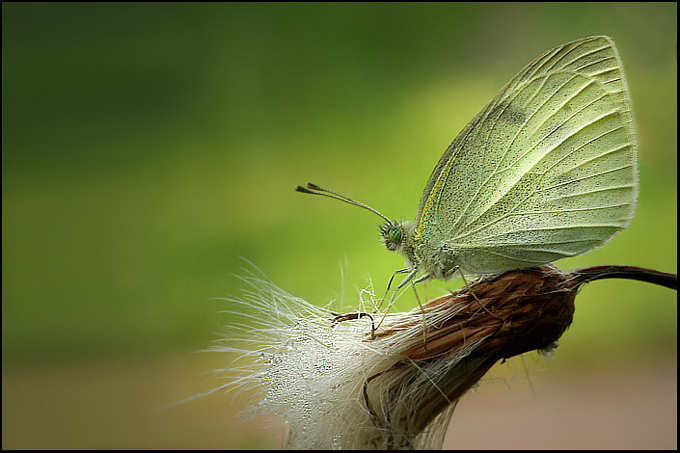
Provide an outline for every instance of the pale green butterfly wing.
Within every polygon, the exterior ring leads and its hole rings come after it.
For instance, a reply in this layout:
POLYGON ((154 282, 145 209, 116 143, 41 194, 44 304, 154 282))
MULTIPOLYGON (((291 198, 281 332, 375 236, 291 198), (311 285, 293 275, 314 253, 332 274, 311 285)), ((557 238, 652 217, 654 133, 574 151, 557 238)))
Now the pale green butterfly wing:
POLYGON ((542 264, 586 252, 607 242, 614 234, 627 226, 633 215, 637 190, 636 141, 629 93, 618 52, 610 38, 602 36, 575 41, 551 50, 528 65, 466 126, 443 155, 428 182, 419 206, 414 241, 424 269, 441 261, 444 247, 448 261, 471 273, 490 273, 542 264))

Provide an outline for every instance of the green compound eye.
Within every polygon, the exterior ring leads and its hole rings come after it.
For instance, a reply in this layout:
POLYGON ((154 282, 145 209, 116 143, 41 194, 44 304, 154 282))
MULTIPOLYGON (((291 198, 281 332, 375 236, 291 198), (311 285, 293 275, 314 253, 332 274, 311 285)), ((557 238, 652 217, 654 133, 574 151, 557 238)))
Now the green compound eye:
POLYGON ((401 242, 402 238, 402 231, 400 226, 395 226, 389 230, 389 240, 393 243, 397 244, 401 242))

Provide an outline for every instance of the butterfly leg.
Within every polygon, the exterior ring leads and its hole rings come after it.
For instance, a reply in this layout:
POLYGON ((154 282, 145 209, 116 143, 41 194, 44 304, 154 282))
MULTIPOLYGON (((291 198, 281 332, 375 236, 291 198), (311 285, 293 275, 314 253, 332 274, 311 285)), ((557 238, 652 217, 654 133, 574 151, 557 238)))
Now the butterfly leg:
MULTIPOLYGON (((404 279, 395 289, 386 310, 385 309, 385 314, 376 328, 376 330, 381 326, 386 317, 389 310, 393 304, 396 299, 396 295, 400 289, 410 282, 417 273, 417 269, 402 269, 395 272, 392 276, 388 285, 388 291, 393 279, 396 274, 410 272, 404 279)), ((382 300, 381 303, 378 308, 382 305, 382 300)), ((387 292, 385 296, 386 298, 387 292)))
MULTIPOLYGON (((376 313, 379 310, 388 294, 395 276, 399 274, 410 272, 408 276, 397 286, 391 298, 385 313, 378 326, 376 326, 373 317, 368 313, 363 312, 343 314, 341 313, 331 313, 335 316, 332 321, 332 327, 338 323, 350 320, 359 319, 366 317, 370 318, 372 327, 371 338, 375 338, 375 332, 381 325, 395 300, 396 293, 407 283, 412 280, 417 271, 407 268, 406 268, 395 271, 392 275, 388 283, 386 291, 383 297, 378 305, 375 309, 376 313)), ((420 301, 416 292, 416 298, 420 306, 420 301)), ((422 279, 418 279, 420 282, 422 279)))
MULTIPOLYGON (((384 295, 377 307, 376 306, 375 311, 378 311, 382 305, 390 289, 394 279, 397 274, 403 274, 408 272, 412 270, 408 268, 404 268, 396 271, 393 273, 389 281, 384 295)), ((403 282, 395 289, 395 293, 397 291, 403 286, 404 282, 403 282)), ((410 279, 408 276, 406 282, 410 279)))
POLYGON ((498 319, 503 319, 498 316, 490 311, 481 301, 470 287, 462 271, 459 266, 455 266, 455 267, 450 273, 451 275, 457 271, 459 272, 468 291, 484 310, 490 315, 498 319))
POLYGON ((425 274, 427 275, 422 276, 414 281, 411 282, 414 292, 417 301, 422 313, 423 327, 423 342, 425 349, 427 349, 426 344, 427 343, 426 338, 426 334, 427 328, 425 312, 417 292, 415 284, 428 280, 432 276, 429 274, 425 274))

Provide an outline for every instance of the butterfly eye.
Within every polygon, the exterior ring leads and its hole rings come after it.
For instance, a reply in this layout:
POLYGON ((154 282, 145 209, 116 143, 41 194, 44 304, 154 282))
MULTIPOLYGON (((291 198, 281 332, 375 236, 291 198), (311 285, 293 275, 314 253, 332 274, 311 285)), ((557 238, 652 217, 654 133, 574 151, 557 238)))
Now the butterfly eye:
POLYGON ((391 227, 388 233, 390 242, 397 244, 401 243, 402 237, 402 232, 401 227, 397 225, 398 226, 391 227))

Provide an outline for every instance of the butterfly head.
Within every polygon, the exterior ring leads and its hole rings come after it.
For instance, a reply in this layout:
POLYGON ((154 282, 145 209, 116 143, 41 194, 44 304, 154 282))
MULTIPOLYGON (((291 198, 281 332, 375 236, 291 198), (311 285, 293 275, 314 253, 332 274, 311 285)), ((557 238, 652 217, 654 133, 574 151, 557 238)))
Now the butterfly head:
POLYGON ((413 245, 413 235, 415 228, 414 222, 410 221, 403 222, 393 221, 389 221, 380 227, 380 231, 383 242, 388 250, 398 252, 404 255, 408 258, 412 255, 413 245))

